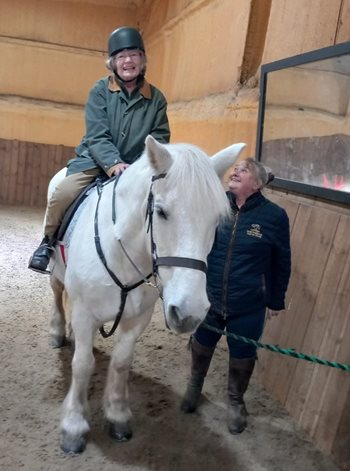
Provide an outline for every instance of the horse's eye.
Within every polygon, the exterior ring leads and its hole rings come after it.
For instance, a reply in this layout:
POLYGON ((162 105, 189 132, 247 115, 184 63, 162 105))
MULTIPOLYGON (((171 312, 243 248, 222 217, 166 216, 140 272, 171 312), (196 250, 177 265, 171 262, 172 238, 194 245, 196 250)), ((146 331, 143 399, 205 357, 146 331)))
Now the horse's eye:
POLYGON ((168 217, 164 210, 160 207, 158 206, 154 209, 156 209, 156 212, 159 217, 163 219, 167 220, 167 216, 168 217))

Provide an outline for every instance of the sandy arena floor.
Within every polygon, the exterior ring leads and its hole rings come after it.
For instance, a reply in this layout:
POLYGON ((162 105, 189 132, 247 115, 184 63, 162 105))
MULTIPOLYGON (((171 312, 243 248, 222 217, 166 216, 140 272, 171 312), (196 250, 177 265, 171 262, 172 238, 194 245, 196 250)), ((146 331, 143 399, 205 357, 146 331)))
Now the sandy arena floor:
POLYGON ((71 354, 69 346, 56 351, 48 346, 48 319, 52 298, 47 277, 30 271, 26 267, 29 256, 41 238, 41 222, 44 211, 22 208, 0 207, 0 302, 1 330, 0 353, 1 357, 0 434, 0 469, 4 471, 68 471, 78 469, 82 471, 144 471, 148 470, 171 471, 333 471, 338 469, 330 460, 317 451, 278 404, 253 380, 246 396, 250 416, 248 429, 240 436, 231 436, 226 429, 225 417, 227 353, 225 343, 219 343, 204 389, 204 399, 197 413, 190 415, 181 414, 179 407, 189 370, 189 353, 186 348, 188 337, 177 336, 166 330, 160 309, 155 310, 152 322, 138 342, 130 382, 130 396, 133 413, 133 439, 127 443, 115 443, 106 435, 101 407, 102 392, 113 339, 104 340, 99 336, 96 341, 96 368, 90 387, 90 416, 91 430, 86 451, 80 456, 66 456, 59 447, 58 428, 61 404, 69 387, 71 354))

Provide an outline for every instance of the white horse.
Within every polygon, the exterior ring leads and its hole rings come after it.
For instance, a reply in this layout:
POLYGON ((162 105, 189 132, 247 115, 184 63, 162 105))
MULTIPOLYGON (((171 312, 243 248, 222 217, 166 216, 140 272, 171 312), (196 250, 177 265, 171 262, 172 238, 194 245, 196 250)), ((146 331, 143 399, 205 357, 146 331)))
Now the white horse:
POLYGON ((86 417, 88 384, 94 367, 93 344, 96 332, 104 323, 119 319, 115 345, 110 362, 104 400, 104 410, 111 436, 120 441, 128 440, 132 434, 130 423, 131 413, 128 401, 128 377, 136 341, 150 321, 156 300, 161 293, 166 321, 169 328, 178 333, 193 332, 204 319, 209 307, 206 291, 206 259, 212 245, 216 228, 222 218, 229 217, 230 212, 227 198, 219 177, 234 163, 245 144, 236 144, 225 149, 210 159, 203 151, 189 144, 174 144, 162 145, 148 135, 144 154, 123 173, 116 187, 112 182, 104 186, 102 192, 94 191, 89 195, 73 230, 66 255, 66 267, 62 261, 61 247, 56 245, 56 258, 50 278, 55 298, 55 304, 50 331, 52 344, 57 347, 63 345, 66 327, 62 296, 63 290, 67 291, 71 307, 71 324, 74 336, 75 348, 72 364, 72 382, 64 403, 61 424, 61 446, 64 451, 78 453, 85 449, 89 425, 86 417), (159 286, 147 283, 152 272, 159 286))

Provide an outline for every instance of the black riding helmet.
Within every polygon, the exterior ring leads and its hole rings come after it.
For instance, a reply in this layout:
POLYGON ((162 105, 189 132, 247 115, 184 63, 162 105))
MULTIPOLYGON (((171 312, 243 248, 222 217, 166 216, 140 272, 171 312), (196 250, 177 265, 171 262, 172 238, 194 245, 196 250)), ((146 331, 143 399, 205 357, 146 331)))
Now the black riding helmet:
POLYGON ((112 32, 109 38, 108 43, 108 53, 110 57, 121 51, 125 49, 139 49, 145 52, 143 40, 139 32, 135 28, 127 27, 120 27, 112 32))

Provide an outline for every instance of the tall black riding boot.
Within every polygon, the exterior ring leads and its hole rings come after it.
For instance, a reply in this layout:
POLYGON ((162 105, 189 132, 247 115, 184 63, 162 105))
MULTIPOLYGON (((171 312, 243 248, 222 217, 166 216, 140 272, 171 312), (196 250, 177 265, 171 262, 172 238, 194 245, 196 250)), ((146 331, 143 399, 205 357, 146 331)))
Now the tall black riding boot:
POLYGON ((50 274, 50 272, 46 270, 53 250, 52 246, 54 241, 53 238, 49 238, 48 236, 45 236, 42 241, 40 245, 34 252, 32 256, 29 261, 28 268, 40 273, 46 274, 50 274))
POLYGON ((191 353, 192 357, 191 374, 184 397, 181 404, 181 410, 186 413, 191 413, 195 411, 197 407, 206 375, 215 349, 215 347, 207 347, 202 345, 192 336, 191 343, 191 353))
POLYGON ((229 367, 228 394, 228 413, 227 420, 230 433, 235 434, 243 432, 247 425, 247 412, 243 398, 244 394, 248 387, 250 379, 254 369, 255 362, 255 358, 248 358, 242 359, 230 358, 229 367))

